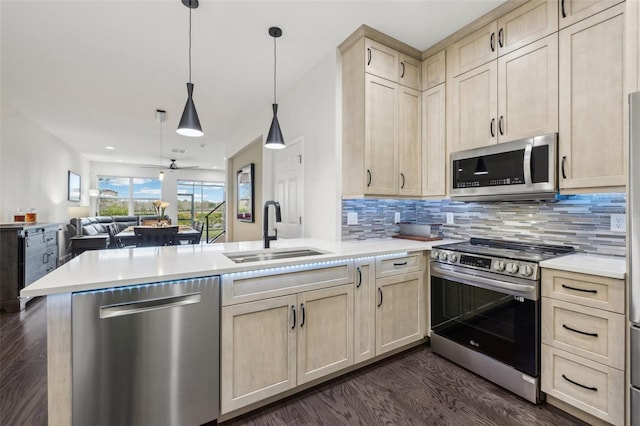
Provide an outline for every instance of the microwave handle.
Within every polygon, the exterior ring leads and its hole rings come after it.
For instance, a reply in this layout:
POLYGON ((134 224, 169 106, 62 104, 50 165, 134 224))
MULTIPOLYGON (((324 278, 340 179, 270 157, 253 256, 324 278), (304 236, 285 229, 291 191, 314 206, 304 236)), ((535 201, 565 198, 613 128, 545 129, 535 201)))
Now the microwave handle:
POLYGON ((524 175, 525 185, 529 186, 532 185, 532 155, 533 141, 526 143, 523 163, 523 169, 524 175))

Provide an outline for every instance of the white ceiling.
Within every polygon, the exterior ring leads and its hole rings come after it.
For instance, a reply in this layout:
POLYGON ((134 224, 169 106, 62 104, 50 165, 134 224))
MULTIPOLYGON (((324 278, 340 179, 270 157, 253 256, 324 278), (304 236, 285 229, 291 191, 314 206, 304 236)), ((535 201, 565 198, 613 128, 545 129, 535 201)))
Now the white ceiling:
MULTIPOLYGON (((158 164, 160 160, 160 125, 155 118, 156 108, 167 110, 167 120, 163 126, 163 162, 168 165, 170 158, 177 158, 179 165, 223 169, 227 150, 225 142, 239 132, 244 122, 271 105, 273 93, 273 40, 267 33, 269 26, 280 26, 285 34, 277 40, 278 63, 278 98, 286 97, 286 92, 360 25, 367 24, 422 51, 502 3, 503 0, 343 1, 284 1, 200 0, 200 6, 192 13, 192 81, 195 85, 194 99, 205 136, 197 139, 180 136, 175 131, 186 100, 186 84, 188 77, 188 9, 178 0, 87 0, 65 1, 0 0, 1 74, 2 101, 16 108, 93 161, 158 164), (173 148, 186 150, 181 154, 170 153, 173 148), (113 146, 115 150, 106 150, 104 146, 113 146)), ((270 123, 264 122, 266 132, 270 123)))

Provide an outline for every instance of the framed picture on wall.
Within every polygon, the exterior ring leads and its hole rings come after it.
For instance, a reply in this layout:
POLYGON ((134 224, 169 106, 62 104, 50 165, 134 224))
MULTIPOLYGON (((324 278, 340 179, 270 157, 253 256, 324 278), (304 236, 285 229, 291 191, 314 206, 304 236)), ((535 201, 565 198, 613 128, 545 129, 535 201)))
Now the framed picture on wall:
POLYGON ((254 222, 254 163, 251 163, 237 171, 237 189, 236 187, 237 201, 236 205, 237 211, 237 220, 245 222, 254 222))
POLYGON ((80 202, 81 196, 81 176, 71 171, 68 171, 68 201, 80 202))

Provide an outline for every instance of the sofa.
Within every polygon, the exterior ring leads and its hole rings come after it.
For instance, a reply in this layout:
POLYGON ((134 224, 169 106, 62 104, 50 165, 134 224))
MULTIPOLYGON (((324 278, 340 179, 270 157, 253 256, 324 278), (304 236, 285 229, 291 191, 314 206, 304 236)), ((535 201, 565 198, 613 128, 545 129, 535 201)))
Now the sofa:
MULTIPOLYGON (((108 234, 107 225, 114 223, 116 224, 119 232, 130 226, 136 226, 143 225, 149 221, 157 221, 159 216, 96 216, 94 217, 74 218, 70 220, 70 223, 76 227, 78 235, 83 235, 92 236, 100 234, 108 234)), ((166 215, 164 220, 170 223, 170 219, 166 215)))

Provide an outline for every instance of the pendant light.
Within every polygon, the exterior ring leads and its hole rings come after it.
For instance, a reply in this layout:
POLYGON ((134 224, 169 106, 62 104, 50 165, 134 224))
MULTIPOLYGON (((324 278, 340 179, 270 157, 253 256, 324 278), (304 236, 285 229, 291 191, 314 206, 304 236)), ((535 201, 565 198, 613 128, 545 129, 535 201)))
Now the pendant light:
POLYGON ((276 61, 277 57, 276 52, 276 39, 282 35, 282 30, 278 27, 273 27, 269 28, 269 35, 273 37, 274 41, 274 103, 272 104, 273 112, 273 118, 267 137, 265 144, 265 148, 274 149, 281 149, 285 148, 285 142, 278 122, 277 113, 278 105, 276 99, 276 61))
POLYGON ((191 11, 199 6, 198 0, 182 0, 182 3, 189 8, 189 73, 189 81, 187 84, 188 97, 186 103, 179 125, 176 131, 183 136, 197 137, 203 136, 203 133, 193 99, 193 92, 194 86, 191 82, 191 11))
MULTIPOLYGON (((156 113, 156 120, 160 122, 160 166, 163 167, 162 163, 163 159, 163 128, 162 124, 166 118, 166 111, 157 108, 156 113)), ((160 170, 158 178, 162 182, 164 178, 164 171, 160 170)))

